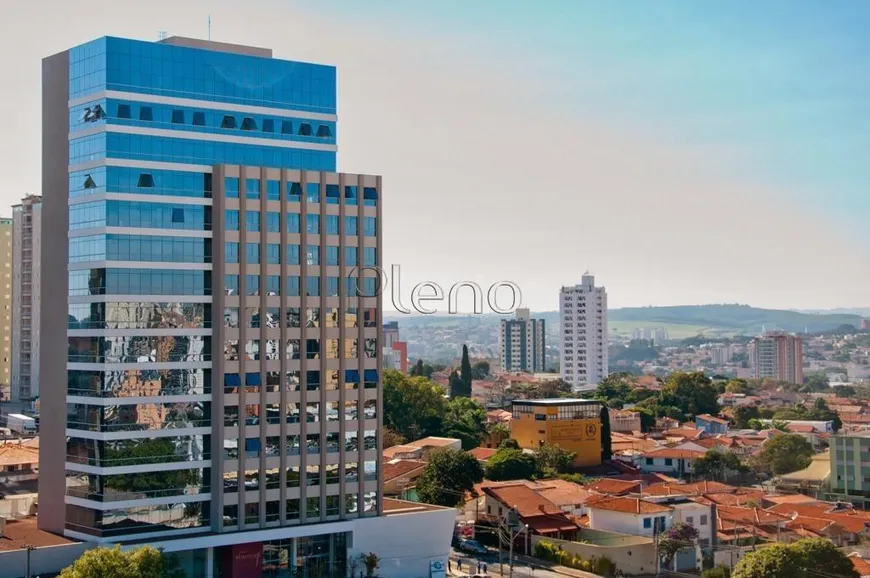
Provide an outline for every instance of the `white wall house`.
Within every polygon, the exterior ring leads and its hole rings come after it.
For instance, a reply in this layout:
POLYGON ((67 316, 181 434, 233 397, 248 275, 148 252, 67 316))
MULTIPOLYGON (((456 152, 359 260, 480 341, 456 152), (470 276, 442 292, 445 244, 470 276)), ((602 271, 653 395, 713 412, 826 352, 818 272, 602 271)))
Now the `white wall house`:
POLYGON ((656 527, 662 530, 669 528, 673 525, 673 508, 637 498, 621 497, 612 497, 586 504, 589 517, 589 527, 593 529, 634 535, 653 536, 656 527))
POLYGON ((694 472, 694 461, 706 455, 706 450, 700 451, 689 449, 665 448, 659 448, 644 453, 639 463, 640 469, 646 473, 664 473, 678 477, 694 472))

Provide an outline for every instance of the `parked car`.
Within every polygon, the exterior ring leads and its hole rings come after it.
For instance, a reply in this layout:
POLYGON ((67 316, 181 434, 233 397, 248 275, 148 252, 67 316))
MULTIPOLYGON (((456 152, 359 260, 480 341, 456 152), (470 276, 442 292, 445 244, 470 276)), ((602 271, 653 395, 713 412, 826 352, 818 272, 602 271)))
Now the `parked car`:
POLYGON ((488 553, 488 549, 484 546, 478 542, 474 540, 469 540, 461 540, 459 548, 463 552, 475 554, 484 554, 488 553))

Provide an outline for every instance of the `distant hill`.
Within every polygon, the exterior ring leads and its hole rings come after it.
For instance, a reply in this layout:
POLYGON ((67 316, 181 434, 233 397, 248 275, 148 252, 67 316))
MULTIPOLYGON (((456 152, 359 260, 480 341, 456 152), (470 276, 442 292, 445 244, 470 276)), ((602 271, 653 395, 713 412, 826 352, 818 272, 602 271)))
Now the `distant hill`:
MULTIPOLYGON (((624 326, 648 327, 677 325, 689 328, 698 328, 698 332, 741 334, 757 334, 764 328, 768 330, 778 329, 791 332, 816 332, 834 329, 842 325, 852 325, 857 327, 860 323, 860 316, 850 313, 811 313, 788 310, 765 309, 736 304, 715 304, 711 305, 700 305, 657 307, 639 307, 612 309, 608 312, 609 323, 624 326)), ((467 315, 442 315, 436 316, 414 315, 392 315, 385 313, 386 320, 398 320, 401 327, 493 326, 506 316, 492 314, 479 316, 467 315)), ((533 317, 542 318, 554 326, 558 323, 558 311, 532 312, 533 317)))
POLYGON ((776 329, 792 332, 816 332, 834 329, 842 325, 858 326, 861 320, 858 315, 841 313, 813 314, 787 310, 779 310, 755 308, 747 305, 725 304, 719 305, 625 308, 608 311, 608 320, 614 322, 638 322, 653 325, 657 323, 695 325, 744 334, 758 333, 764 328, 769 330, 776 329))

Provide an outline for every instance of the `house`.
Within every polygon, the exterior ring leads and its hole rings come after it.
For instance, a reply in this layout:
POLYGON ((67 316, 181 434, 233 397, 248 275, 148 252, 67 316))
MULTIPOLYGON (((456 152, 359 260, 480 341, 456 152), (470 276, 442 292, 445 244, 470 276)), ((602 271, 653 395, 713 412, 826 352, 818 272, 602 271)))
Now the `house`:
POLYGON ((426 461, 397 459, 386 462, 382 464, 383 483, 383 492, 385 496, 402 496, 408 489, 413 487, 417 480, 423 473, 427 465, 426 461))
POLYGON ((865 578, 870 577, 870 562, 864 559, 860 553, 854 552, 848 555, 849 560, 852 562, 854 568, 861 578, 865 578))
POLYGON ((593 529, 634 535, 653 536, 656 530, 660 531, 665 530, 672 525, 672 507, 651 502, 642 499, 622 496, 612 496, 588 501, 586 506, 589 518, 589 527, 593 529))
POLYGON ((430 453, 436 450, 448 448, 461 450, 461 440, 453 438, 448 438, 431 436, 422 439, 400 445, 390 447, 383 450, 383 458, 388 461, 395 459, 427 460, 430 453))
POLYGON ((498 449, 492 448, 479 447, 468 451, 468 453, 477 459, 484 466, 488 460, 498 452, 498 449))
POLYGON ((726 434, 728 431, 728 421, 718 417, 707 414, 697 415, 695 421, 696 428, 703 430, 706 434, 726 434))
POLYGON ((593 493, 583 486, 569 481, 557 479, 549 479, 545 480, 540 480, 535 491, 541 496, 554 504, 564 512, 572 516, 581 517, 587 514, 585 505, 588 500, 593 497, 597 497, 597 494, 593 493))
POLYGON ((635 493, 640 491, 642 486, 642 482, 638 480, 625 480, 606 478, 602 478, 591 484, 586 485, 585 489, 604 495, 617 496, 622 496, 631 493, 635 493))
POLYGON ((527 525, 530 533, 566 540, 573 540, 580 528, 557 505, 543 497, 526 483, 517 483, 512 485, 486 486, 481 488, 487 498, 485 502, 486 516, 491 520, 501 520, 509 526, 519 529, 527 525))
POLYGON ((639 466, 641 470, 645 472, 660 472, 674 475, 681 478, 683 475, 693 473, 694 469, 694 462, 705 455, 707 451, 701 451, 690 449, 683 449, 664 447, 642 453, 639 466))
POLYGON ((609 409, 609 415, 611 432, 622 432, 629 433, 637 431, 641 431, 641 421, 640 412, 609 409))

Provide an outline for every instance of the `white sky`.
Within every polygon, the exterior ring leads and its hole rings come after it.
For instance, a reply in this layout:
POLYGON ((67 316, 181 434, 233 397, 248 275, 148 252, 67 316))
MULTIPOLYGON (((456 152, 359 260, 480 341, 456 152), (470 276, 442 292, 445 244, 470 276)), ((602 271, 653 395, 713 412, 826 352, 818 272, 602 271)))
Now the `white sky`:
POLYGON ((541 86, 558 92, 558 78, 536 66, 534 57, 506 64, 498 58, 499 46, 476 39, 405 33, 395 22, 361 22, 289 8, 290 2, 168 1, 4 1, 0 10, 0 65, 8 82, 0 83, 0 108, 6 111, 0 151, 5 166, 0 179, 0 203, 4 208, 40 188, 40 58, 104 34, 156 40, 159 29, 178 35, 205 37, 207 13, 212 15, 212 39, 270 47, 278 58, 305 60, 337 65, 339 78, 339 171, 383 174, 385 265, 402 264, 405 304, 414 283, 428 279, 447 287, 458 281, 473 280, 484 286, 507 278, 522 287, 525 304, 536 310, 557 309, 559 286, 575 284, 587 268, 608 288, 611 307, 736 302, 774 308, 821 308, 869 305, 870 253, 843 226, 798 207, 789 193, 742 177, 741 156, 724 147, 692 148, 672 135, 626 124, 619 116, 591 118, 547 100, 541 86), (239 18, 258 3, 272 13, 266 20, 239 18))

